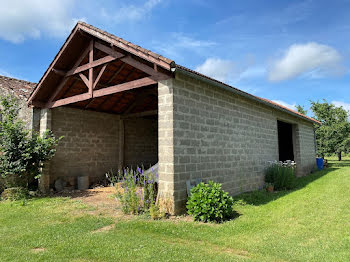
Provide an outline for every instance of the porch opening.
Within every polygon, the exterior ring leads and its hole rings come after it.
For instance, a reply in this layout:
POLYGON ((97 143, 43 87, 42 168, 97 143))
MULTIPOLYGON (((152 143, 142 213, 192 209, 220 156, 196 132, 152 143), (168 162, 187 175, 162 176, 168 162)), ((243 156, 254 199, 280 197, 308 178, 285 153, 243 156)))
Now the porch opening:
POLYGON ((277 120, 278 135, 278 139, 279 157, 279 161, 284 161, 289 160, 294 161, 294 157, 293 138, 293 125, 282 121, 277 120))

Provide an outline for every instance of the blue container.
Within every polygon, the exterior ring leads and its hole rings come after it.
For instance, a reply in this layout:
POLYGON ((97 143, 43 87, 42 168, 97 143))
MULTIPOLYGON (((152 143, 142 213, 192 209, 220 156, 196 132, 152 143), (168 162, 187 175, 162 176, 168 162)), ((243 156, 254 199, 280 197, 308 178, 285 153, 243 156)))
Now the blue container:
POLYGON ((323 169, 324 163, 323 158, 316 158, 316 161, 317 167, 320 171, 321 170, 323 169))

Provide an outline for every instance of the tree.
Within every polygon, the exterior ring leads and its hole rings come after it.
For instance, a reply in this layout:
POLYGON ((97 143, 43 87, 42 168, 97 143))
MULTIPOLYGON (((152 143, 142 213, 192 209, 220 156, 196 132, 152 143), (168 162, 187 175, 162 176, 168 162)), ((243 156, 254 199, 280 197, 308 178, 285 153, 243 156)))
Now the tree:
POLYGON ((305 115, 307 114, 307 110, 303 107, 305 106, 297 105, 296 108, 298 112, 304 115, 305 115))
POLYGON ((18 118, 19 107, 15 98, 7 97, 1 97, 0 102, 2 117, 0 124, 0 174, 4 179, 7 187, 22 186, 27 187, 29 182, 40 177, 40 171, 44 162, 49 160, 54 156, 59 139, 56 139, 50 131, 46 131, 41 137, 36 131, 32 133, 25 128, 25 124, 18 118))
POLYGON ((335 106, 323 99, 323 103, 311 101, 311 110, 313 111, 315 119, 321 122, 321 125, 316 125, 316 133, 317 147, 318 153, 322 158, 327 154, 334 154, 334 153, 338 155, 338 160, 341 161, 342 152, 346 152, 350 147, 350 124, 348 120, 348 112, 344 108, 335 106))

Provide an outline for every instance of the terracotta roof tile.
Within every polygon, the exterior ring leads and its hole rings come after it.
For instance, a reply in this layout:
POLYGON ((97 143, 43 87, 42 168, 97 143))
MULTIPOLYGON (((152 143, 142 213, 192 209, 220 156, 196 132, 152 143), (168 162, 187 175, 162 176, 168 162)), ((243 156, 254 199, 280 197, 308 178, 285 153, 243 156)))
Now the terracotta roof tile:
MULTIPOLYGON (((175 66, 180 69, 210 80, 232 89, 238 93, 247 97, 281 110, 291 113, 292 115, 300 117, 306 120, 311 121, 315 123, 320 123, 314 119, 299 113, 267 99, 261 98, 248 93, 227 84, 212 78, 190 69, 180 65, 176 65, 174 61, 168 58, 162 56, 147 49, 141 47, 125 40, 121 38, 107 32, 84 22, 79 21, 75 27, 72 32, 77 28, 82 30, 89 34, 108 42, 121 48, 129 52, 139 56, 145 59, 158 64, 164 67, 169 70, 175 66)), ((57 55, 55 59, 51 64, 49 68, 53 65, 54 61, 57 59, 57 55)), ((47 73, 47 71, 42 78, 39 83, 41 82, 47 73)), ((59 53, 62 51, 62 47, 59 53)), ((67 44, 67 39, 65 45, 67 44)))
POLYGON ((165 63, 170 64, 174 61, 155 53, 151 51, 134 44, 123 39, 107 32, 98 28, 95 27, 84 22, 79 21, 78 24, 82 29, 85 27, 92 30, 104 35, 109 38, 119 42, 133 49, 137 52, 139 51, 148 56, 150 56, 165 63))
POLYGON ((35 88, 36 84, 28 81, 22 80, 17 79, 0 75, 0 88, 4 88, 11 91, 12 92, 20 98, 27 99, 30 95, 33 89, 35 88))

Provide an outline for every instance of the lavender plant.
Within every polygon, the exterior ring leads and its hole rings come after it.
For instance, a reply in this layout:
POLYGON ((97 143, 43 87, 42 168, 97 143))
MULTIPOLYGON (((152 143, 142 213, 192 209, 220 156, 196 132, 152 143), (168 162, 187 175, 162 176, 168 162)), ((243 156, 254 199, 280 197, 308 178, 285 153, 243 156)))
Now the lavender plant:
POLYGON ((138 214, 145 213, 149 212, 150 208, 156 205, 157 189, 157 184, 158 174, 154 175, 153 173, 147 174, 144 173, 144 169, 139 167, 135 170, 129 169, 124 169, 123 173, 120 170, 117 176, 120 179, 116 185, 117 189, 117 196, 122 206, 122 211, 126 214, 138 214))

